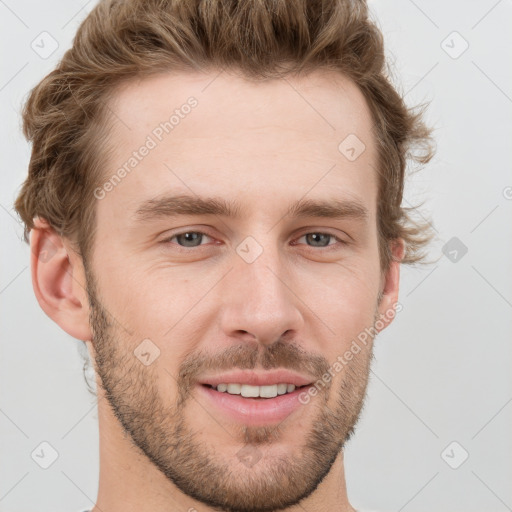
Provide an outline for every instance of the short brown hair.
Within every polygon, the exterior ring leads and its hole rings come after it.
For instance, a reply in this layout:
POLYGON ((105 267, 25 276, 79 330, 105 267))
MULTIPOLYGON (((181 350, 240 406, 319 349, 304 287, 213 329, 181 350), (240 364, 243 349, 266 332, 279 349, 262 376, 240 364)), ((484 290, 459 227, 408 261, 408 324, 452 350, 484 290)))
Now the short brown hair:
POLYGON ((56 69, 50 73, 31 91, 23 111, 23 132, 33 144, 28 176, 14 205, 25 224, 26 242, 36 216, 46 219, 57 232, 71 241, 85 260, 94 245, 95 199, 92 191, 101 183, 102 161, 108 138, 108 101, 121 83, 134 78, 178 70, 234 69, 253 79, 269 79, 319 69, 336 70, 353 80, 363 93, 373 116, 378 153, 379 192, 377 205, 380 261, 382 270, 387 269, 392 258, 389 243, 398 238, 404 238, 406 250, 403 263, 423 262, 423 250, 432 236, 428 222, 418 223, 409 215, 414 208, 401 208, 407 160, 422 164, 429 161, 434 151, 429 130, 422 121, 423 108, 416 111, 409 109, 388 78, 381 32, 370 19, 366 2, 361 0, 103 0, 95 7, 79 27, 72 48, 66 52, 56 69))

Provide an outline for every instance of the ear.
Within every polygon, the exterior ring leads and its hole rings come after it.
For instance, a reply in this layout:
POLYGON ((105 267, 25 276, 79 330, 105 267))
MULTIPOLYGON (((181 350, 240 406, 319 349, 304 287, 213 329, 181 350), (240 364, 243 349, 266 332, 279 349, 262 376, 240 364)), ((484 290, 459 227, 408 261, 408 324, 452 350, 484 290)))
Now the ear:
POLYGON ((30 238, 32 283, 36 298, 44 312, 66 332, 75 338, 85 341, 93 339, 89 324, 89 305, 86 291, 85 274, 81 257, 71 248, 70 243, 57 234, 45 219, 36 216, 30 238))
POLYGON ((381 281, 381 289, 382 297, 378 308, 380 321, 376 322, 375 328, 379 332, 391 324, 396 314, 396 303, 398 302, 399 290, 400 266, 402 260, 404 256, 405 248, 404 240, 400 238, 390 241, 390 248, 392 255, 392 259, 387 270, 383 275, 381 281))

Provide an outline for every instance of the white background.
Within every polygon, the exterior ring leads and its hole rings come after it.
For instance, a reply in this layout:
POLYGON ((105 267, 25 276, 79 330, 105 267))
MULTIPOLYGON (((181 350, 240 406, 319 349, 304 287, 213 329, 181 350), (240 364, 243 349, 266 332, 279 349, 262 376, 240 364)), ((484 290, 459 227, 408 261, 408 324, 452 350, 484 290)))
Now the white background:
MULTIPOLYGON (((511 140, 512 100, 512 5, 511 1, 375 0, 370 4, 384 33, 387 49, 408 104, 430 101, 428 120, 434 127, 439 150, 433 162, 408 182, 404 206, 425 202, 420 212, 432 221, 438 235, 429 255, 439 261, 427 267, 402 268, 400 300, 404 308, 392 325, 377 338, 368 398, 355 435, 345 450, 348 496, 355 507, 382 511, 493 512, 512 510, 512 371, 512 271, 512 203, 511 140), (454 236, 468 249, 453 262, 442 249, 454 236), (458 464, 466 451, 470 457, 456 469, 450 467, 458 464)), ((0 265, 0 511, 79 512, 94 505, 98 482, 98 439, 96 406, 84 383, 78 342, 68 336, 43 313, 35 299, 31 284, 28 246, 22 242, 22 228, 12 206, 27 171, 30 149, 21 134, 19 110, 29 90, 54 67, 71 42, 78 25, 96 2, 47 0, 43 2, 0 0, 0 36, 2 43, 0 102, 2 108, 0 214, 1 238, 0 265), (45 440, 59 453, 58 459, 45 471, 34 462, 30 454, 45 440), (30 46, 46 30, 60 45, 50 57, 42 59, 30 46)))

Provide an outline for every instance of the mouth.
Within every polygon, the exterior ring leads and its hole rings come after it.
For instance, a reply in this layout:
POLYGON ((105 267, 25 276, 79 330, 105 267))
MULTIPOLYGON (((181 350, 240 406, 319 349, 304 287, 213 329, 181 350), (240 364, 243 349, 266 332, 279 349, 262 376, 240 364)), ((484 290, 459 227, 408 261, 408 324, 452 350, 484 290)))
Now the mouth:
MULTIPOLYGON (((222 383, 215 386, 210 384, 199 384, 197 387, 200 394, 206 401, 207 407, 215 414, 224 419, 247 425, 258 426, 280 423, 295 412, 299 410, 305 403, 300 401, 300 396, 310 388, 313 384, 307 384, 300 386, 287 387, 286 392, 272 396, 259 396, 261 394, 274 394, 274 390, 262 389, 273 386, 226 385, 225 391, 222 383), (244 395, 256 395, 258 392, 258 396, 243 396, 244 395)), ((282 385, 280 391, 285 390, 282 385)))
POLYGON ((264 386, 254 386, 243 384, 226 384, 222 383, 217 385, 205 384, 200 384, 203 386, 220 393, 225 393, 231 395, 238 395, 246 399, 255 401, 270 400, 280 396, 287 395, 311 386, 311 384, 306 384, 301 386, 297 386, 293 384, 282 383, 264 386))

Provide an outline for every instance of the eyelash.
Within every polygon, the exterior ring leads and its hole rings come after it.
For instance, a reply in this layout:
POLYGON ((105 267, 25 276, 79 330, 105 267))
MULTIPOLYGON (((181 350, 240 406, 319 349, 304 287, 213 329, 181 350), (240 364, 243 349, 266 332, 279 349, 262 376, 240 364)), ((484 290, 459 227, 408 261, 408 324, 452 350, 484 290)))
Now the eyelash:
MULTIPOLYGON (((188 233, 200 234, 213 239, 214 238, 205 233, 200 231, 194 231, 190 230, 177 233, 161 241, 161 243, 175 245, 181 250, 188 252, 193 249, 197 249, 201 247, 206 244, 201 244, 195 247, 186 247, 176 244, 171 243, 171 240, 181 235, 184 235, 188 233)), ((331 233, 319 231, 313 231, 302 234, 299 239, 310 234, 316 234, 325 235, 329 237, 333 238, 339 243, 343 245, 348 245, 348 242, 341 239, 335 235, 331 233)), ((330 244, 323 247, 307 246, 312 249, 316 249, 331 250, 336 249, 336 244, 330 244)))

